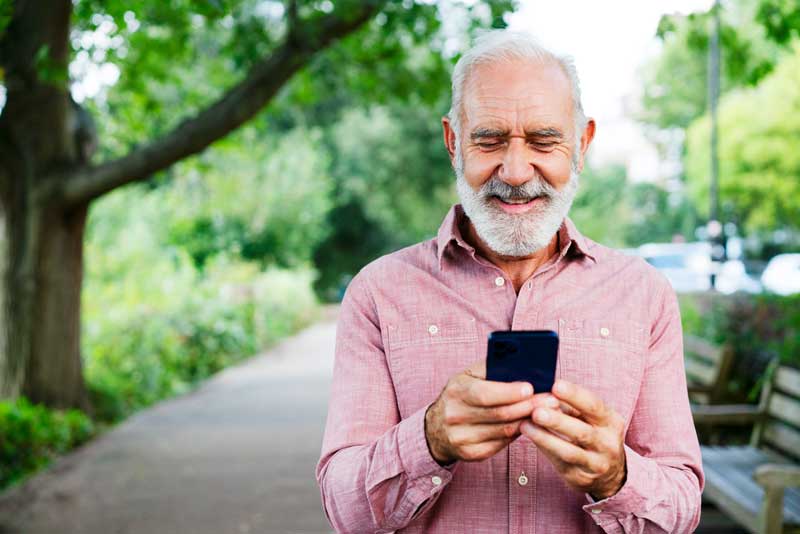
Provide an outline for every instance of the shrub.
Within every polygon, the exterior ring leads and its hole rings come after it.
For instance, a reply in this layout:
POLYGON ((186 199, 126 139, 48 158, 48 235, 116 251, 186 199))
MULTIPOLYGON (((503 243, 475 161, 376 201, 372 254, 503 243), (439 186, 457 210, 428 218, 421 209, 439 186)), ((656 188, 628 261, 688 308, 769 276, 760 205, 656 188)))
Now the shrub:
POLYGON ((200 381, 309 324, 316 316, 318 306, 311 289, 311 271, 261 270, 253 264, 216 257, 200 272, 185 258, 179 262, 179 267, 158 284, 143 284, 134 298, 130 285, 140 285, 138 281, 86 295, 86 300, 93 299, 85 314, 84 368, 96 417, 105 421, 116 421, 138 409, 170 396, 185 392, 200 381), (113 302, 127 300, 129 305, 113 309, 113 302))
POLYGON ((755 400, 759 392, 763 373, 770 360, 777 357, 783 363, 800 368, 800 295, 784 296, 769 294, 751 295, 741 294, 730 296, 709 294, 682 295, 680 299, 684 331, 720 343, 729 343, 735 351, 734 367, 729 385, 729 394, 735 398, 755 400))
POLYGON ((59 411, 32 404, 26 398, 20 398, 13 401, 0 401, 0 488, 6 487, 21 479, 25 475, 46 466, 54 456, 65 452, 88 440, 95 432, 94 424, 87 415, 77 410, 59 411))

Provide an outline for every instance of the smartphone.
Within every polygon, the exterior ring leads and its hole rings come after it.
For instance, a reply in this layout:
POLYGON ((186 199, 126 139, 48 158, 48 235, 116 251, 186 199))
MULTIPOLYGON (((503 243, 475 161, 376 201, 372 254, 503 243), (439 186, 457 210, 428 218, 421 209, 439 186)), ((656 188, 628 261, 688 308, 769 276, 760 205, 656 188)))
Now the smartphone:
POLYGON ((533 385, 535 393, 550 392, 554 383, 558 349, 558 336, 556 332, 548 330, 538 331, 497 331, 490 333, 488 340, 488 347, 486 365, 486 379, 506 382, 521 381, 527 381, 533 385))

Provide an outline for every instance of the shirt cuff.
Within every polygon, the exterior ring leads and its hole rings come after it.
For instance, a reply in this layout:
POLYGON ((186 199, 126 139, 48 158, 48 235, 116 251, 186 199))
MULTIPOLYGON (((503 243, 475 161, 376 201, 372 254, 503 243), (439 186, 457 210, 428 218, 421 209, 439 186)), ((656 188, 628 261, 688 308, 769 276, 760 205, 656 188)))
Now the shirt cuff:
POLYGON ((596 524, 608 532, 613 532, 619 528, 618 518, 632 514, 645 508, 648 473, 648 461, 625 444, 624 449, 626 460, 626 481, 616 494, 596 502, 589 494, 585 494, 588 504, 583 506, 583 510, 591 514, 596 524))
POLYGON ((429 406, 427 405, 401 422, 398 429, 399 454, 405 473, 410 481, 427 478, 433 487, 443 487, 451 480, 458 462, 442 467, 433 457, 429 449, 425 433, 425 415, 429 406))

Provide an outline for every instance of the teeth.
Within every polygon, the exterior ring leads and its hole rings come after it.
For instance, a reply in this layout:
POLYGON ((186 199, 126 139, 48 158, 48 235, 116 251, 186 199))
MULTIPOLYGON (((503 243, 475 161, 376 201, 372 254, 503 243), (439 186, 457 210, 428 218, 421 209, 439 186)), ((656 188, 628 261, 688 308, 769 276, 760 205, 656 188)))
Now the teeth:
POLYGON ((514 200, 508 199, 510 200, 505 200, 503 201, 509 204, 524 204, 530 202, 530 199, 524 200, 518 199, 514 200))

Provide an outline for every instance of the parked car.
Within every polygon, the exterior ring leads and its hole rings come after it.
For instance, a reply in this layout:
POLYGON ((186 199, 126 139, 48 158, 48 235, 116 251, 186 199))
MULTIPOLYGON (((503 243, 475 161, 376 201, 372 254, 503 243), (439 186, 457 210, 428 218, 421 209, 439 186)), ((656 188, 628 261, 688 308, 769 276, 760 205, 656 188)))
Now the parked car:
POLYGON ((765 290, 782 295, 787 295, 795 293, 800 293, 800 254, 782 254, 774 256, 768 263, 762 274, 761 281, 765 290))
POLYGON ((693 243, 651 243, 642 245, 638 249, 638 255, 642 257, 665 275, 672 285, 676 292, 686 292, 705 291, 710 289, 710 277, 713 267, 711 259, 711 245, 706 242, 695 242, 693 243))
POLYGON ((730 260, 721 264, 716 277, 715 288, 722 293, 729 294, 739 291, 750 293, 758 293, 762 291, 762 284, 755 278, 746 273, 745 266, 742 260, 730 260))

